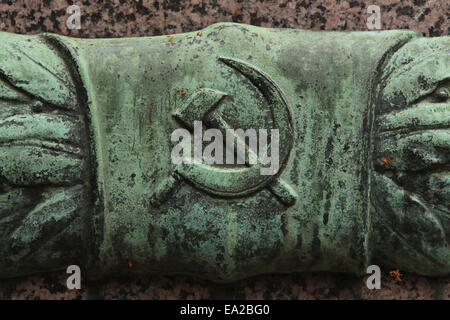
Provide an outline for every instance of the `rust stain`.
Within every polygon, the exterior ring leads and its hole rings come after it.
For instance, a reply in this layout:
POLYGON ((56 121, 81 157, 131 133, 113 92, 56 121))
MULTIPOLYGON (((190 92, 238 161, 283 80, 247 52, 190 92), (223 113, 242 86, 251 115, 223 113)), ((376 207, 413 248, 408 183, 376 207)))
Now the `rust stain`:
POLYGON ((387 157, 382 157, 381 160, 380 164, 383 166, 385 166, 392 167, 393 165, 394 160, 391 159, 387 157))
POLYGON ((394 281, 399 282, 403 281, 402 280, 401 277, 403 274, 402 275, 398 269, 396 270, 391 270, 389 273, 389 274, 393 279, 394 277, 394 281))
POLYGON ((202 36, 202 32, 198 31, 197 34, 197 36, 202 36))
POLYGON ((173 42, 173 38, 172 35, 168 35, 167 38, 169 42, 173 42))

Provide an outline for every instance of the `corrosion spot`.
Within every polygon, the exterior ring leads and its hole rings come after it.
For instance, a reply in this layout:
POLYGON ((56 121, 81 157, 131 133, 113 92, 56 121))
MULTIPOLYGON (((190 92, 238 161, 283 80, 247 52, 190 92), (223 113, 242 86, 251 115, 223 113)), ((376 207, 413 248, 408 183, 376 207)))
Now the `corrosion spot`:
POLYGON ((381 160, 380 165, 385 166, 392 167, 393 165, 394 160, 391 159, 387 157, 382 157, 381 160))
POLYGON ((389 274, 393 279, 394 277, 394 281, 399 282, 403 281, 402 280, 401 277, 403 274, 402 275, 398 269, 396 270, 391 270, 389 273, 389 274))

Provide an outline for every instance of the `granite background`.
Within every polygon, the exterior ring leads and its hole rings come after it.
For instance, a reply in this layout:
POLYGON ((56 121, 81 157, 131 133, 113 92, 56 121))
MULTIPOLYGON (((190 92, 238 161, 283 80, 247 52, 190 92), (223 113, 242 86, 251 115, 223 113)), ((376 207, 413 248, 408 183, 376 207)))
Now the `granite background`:
MULTIPOLYGON (((12 1, 0 0, 0 31, 28 34, 51 32, 70 36, 91 38, 108 37, 132 37, 179 33, 200 29, 216 22, 230 21, 268 27, 298 28, 318 30, 367 30, 367 7, 372 4, 380 5, 382 29, 408 29, 417 30, 428 36, 450 35, 449 16, 450 2, 446 0, 393 0, 351 1, 335 0, 303 1, 285 0, 280 1, 246 0, 187 1, 173 0, 120 0, 108 1, 24 0, 12 1), (65 24, 69 15, 65 10, 74 3, 81 8, 81 30, 69 30, 65 24)), ((63 271, 17 279, 0 280, 0 299, 295 299, 441 299, 450 300, 450 278, 429 278, 408 274, 403 275, 401 282, 389 275, 389 270, 383 270, 381 290, 368 290, 365 284, 366 278, 362 279, 340 274, 322 273, 309 273, 286 275, 265 275, 226 285, 219 285, 191 277, 173 276, 143 276, 82 284, 82 290, 67 290, 66 285, 67 274, 63 271)))

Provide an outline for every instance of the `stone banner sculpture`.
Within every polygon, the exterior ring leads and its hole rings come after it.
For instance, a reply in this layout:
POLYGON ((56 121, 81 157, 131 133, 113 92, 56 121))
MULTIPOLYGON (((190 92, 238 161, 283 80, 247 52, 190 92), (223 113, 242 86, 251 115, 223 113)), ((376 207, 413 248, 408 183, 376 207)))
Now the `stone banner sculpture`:
POLYGON ((198 32, 143 38, 107 39, 77 39, 51 34, 28 36, 0 32, 0 278, 64 269, 77 263, 89 279, 136 273, 193 275, 219 282, 232 281, 259 274, 310 271, 329 271, 364 275, 369 264, 430 276, 450 276, 450 101, 449 37, 425 38, 410 30, 371 32, 331 32, 265 28, 221 22, 198 32), (179 128, 191 133, 200 122, 200 136, 208 127, 220 132, 230 128, 276 131, 280 149, 276 149, 274 132, 268 137, 268 151, 277 151, 279 162, 274 174, 261 174, 261 164, 211 164, 194 161, 173 162, 174 132, 179 128))

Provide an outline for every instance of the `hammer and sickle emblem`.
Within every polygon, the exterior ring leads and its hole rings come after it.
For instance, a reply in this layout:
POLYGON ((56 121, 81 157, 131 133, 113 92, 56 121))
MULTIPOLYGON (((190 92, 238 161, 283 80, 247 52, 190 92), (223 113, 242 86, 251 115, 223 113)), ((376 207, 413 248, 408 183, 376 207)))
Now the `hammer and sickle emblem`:
MULTIPOLYGON (((282 91, 270 77, 250 64, 236 59, 220 57, 219 60, 243 75, 262 93, 269 105, 274 128, 279 129, 280 147, 280 171, 274 175, 261 175, 260 171, 261 167, 260 163, 250 166, 233 168, 220 168, 204 164, 192 163, 184 163, 177 165, 174 171, 200 189, 210 194, 225 197, 232 197, 245 196, 267 187, 283 203, 288 206, 294 205, 298 195, 289 184, 280 178, 280 172, 286 163, 293 144, 292 124, 290 112, 282 91)), ((214 89, 204 88, 198 90, 181 106, 177 108, 173 116, 179 120, 187 127, 192 129, 195 121, 208 120, 205 122, 212 123, 221 130, 231 129, 224 119, 214 111, 220 103, 228 94, 214 89)))

